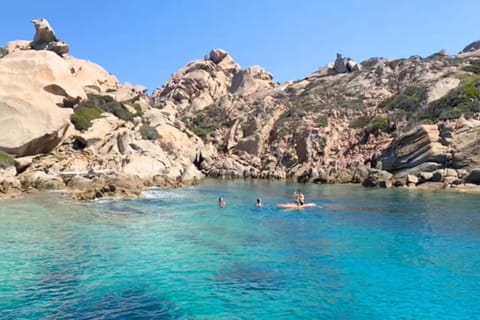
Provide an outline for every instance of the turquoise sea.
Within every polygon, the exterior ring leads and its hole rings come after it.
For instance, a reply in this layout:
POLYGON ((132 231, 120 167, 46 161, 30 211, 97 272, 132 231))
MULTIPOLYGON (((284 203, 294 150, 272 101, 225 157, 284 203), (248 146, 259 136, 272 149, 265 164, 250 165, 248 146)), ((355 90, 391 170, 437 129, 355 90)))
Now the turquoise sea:
POLYGON ((0 201, 0 319, 480 319, 480 196, 456 193, 366 189, 356 186, 326 185, 301 185, 307 201, 321 206, 300 211, 288 211, 275 208, 275 203, 289 201, 298 185, 278 182, 206 181, 198 186, 174 190, 148 191, 145 199, 114 201, 74 202, 57 193, 37 194, 20 199, 0 201), (218 196, 223 196, 227 203, 225 209, 217 206, 218 196), (262 197, 265 206, 257 209, 254 204, 257 197, 262 197))

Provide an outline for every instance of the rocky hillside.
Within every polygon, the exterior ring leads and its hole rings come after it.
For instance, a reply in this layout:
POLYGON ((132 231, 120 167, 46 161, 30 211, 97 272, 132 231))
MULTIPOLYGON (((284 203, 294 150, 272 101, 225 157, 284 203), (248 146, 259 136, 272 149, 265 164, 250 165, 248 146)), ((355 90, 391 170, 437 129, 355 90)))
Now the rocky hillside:
POLYGON ((280 84, 274 82, 271 74, 257 65, 243 70, 226 51, 215 49, 203 58, 189 63, 149 97, 143 87, 123 84, 97 64, 70 56, 68 44, 60 40, 45 19, 34 20, 35 32, 33 41, 13 41, 0 50, 0 127, 4 130, 0 140, 0 195, 47 189, 70 189, 73 197, 87 199, 105 196, 136 196, 146 186, 171 187, 195 182, 205 176, 241 178, 292 179, 302 182, 329 183, 362 183, 367 186, 408 186, 464 189, 480 182, 480 52, 476 41, 457 55, 447 56, 443 51, 424 58, 416 56, 404 59, 373 58, 360 63, 338 54, 334 62, 297 81, 280 84))
POLYGON ((206 175, 216 177, 240 177, 294 179, 301 182, 342 183, 350 182, 388 186, 418 185, 440 187, 463 185, 467 182, 478 183, 479 152, 480 114, 480 52, 471 44, 460 55, 448 56, 442 51, 425 58, 415 56, 405 59, 372 58, 359 64, 338 54, 335 62, 319 69, 301 80, 282 84, 273 83, 271 74, 258 66, 240 70, 230 55, 221 50, 214 50, 205 59, 192 62, 175 74, 168 83, 154 92, 151 98, 152 105, 167 113, 172 120, 181 122, 202 139, 207 150, 216 150, 208 156, 200 156, 197 165, 206 175))
POLYGON ((193 165, 204 146, 202 140, 181 126, 172 122, 162 110, 152 108, 144 87, 123 84, 97 64, 68 55, 69 45, 57 39, 53 30, 45 19, 34 20, 35 32, 34 41, 12 41, 1 50, 0 67, 0 127, 4 133, 0 136, 0 194, 14 195, 22 192, 49 189, 73 189, 72 197, 93 198, 105 196, 136 196, 146 186, 171 187, 201 179, 204 175, 193 165))

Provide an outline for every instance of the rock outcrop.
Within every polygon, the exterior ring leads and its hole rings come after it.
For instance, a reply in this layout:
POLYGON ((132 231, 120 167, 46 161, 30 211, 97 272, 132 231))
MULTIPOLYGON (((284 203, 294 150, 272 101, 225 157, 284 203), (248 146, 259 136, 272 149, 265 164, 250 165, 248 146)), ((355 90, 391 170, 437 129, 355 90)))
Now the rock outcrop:
POLYGON ((465 47, 460 53, 466 53, 474 51, 480 50, 480 41, 474 41, 465 47))
POLYGON ((154 91, 152 95, 152 103, 160 108, 164 108, 170 104, 175 106, 175 111, 198 111, 212 104, 215 100, 228 93, 233 76, 241 69, 226 51, 218 49, 211 51, 209 55, 202 60, 198 60, 191 62, 174 74, 172 78, 161 88, 154 91))
POLYGON ((68 64, 60 57, 51 51, 41 51, 27 50, 14 52, 0 59, 0 111, 0 127, 4 131, 0 138, 0 150, 13 154, 19 157, 24 156, 50 152, 64 137, 70 122, 70 117, 73 112, 73 107, 79 102, 87 98, 82 87, 72 74, 68 64))
POLYGON ((447 156, 449 152, 448 148, 440 143, 440 133, 436 125, 421 125, 409 131, 401 136, 396 140, 392 144, 380 157, 380 161, 382 165, 382 169, 390 171, 398 171, 403 169, 412 168, 427 162, 433 162, 441 164, 445 164, 447 160, 447 156))
POLYGON ((229 91, 236 95, 244 96, 248 96, 255 93, 259 91, 266 91, 270 89, 274 86, 272 82, 273 76, 262 68, 258 66, 254 66, 238 72, 233 76, 232 82, 229 91))
POLYGON ((35 33, 33 41, 30 44, 31 48, 35 50, 48 50, 52 51, 61 56, 69 52, 69 46, 65 42, 61 41, 57 38, 53 29, 45 18, 31 20, 35 28, 35 33))

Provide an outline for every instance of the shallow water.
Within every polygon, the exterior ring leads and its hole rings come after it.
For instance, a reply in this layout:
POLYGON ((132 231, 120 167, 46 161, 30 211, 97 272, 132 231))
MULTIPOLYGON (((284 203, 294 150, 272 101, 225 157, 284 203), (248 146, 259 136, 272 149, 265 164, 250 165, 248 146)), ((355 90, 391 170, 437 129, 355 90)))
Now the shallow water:
POLYGON ((231 181, 207 181, 199 186, 175 190, 148 192, 146 200, 77 202, 62 198, 59 194, 45 194, 0 202, 0 319, 311 319, 480 319, 480 197, 475 195, 365 189, 354 186, 304 185, 302 189, 308 202, 315 202, 322 207, 288 211, 275 208, 274 203, 289 201, 298 184, 231 181), (217 206, 218 196, 223 196, 228 204, 224 209, 217 206), (259 209, 254 206, 256 197, 262 197, 265 206, 259 209))

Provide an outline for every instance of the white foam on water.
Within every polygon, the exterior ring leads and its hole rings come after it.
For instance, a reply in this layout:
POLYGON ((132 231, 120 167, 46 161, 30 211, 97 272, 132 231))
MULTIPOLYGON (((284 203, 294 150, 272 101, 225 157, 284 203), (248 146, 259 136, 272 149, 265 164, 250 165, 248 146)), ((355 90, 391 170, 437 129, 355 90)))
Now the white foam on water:
POLYGON ((145 199, 181 199, 185 198, 185 195, 175 192, 158 189, 153 189, 149 190, 143 191, 142 195, 143 195, 145 199))

